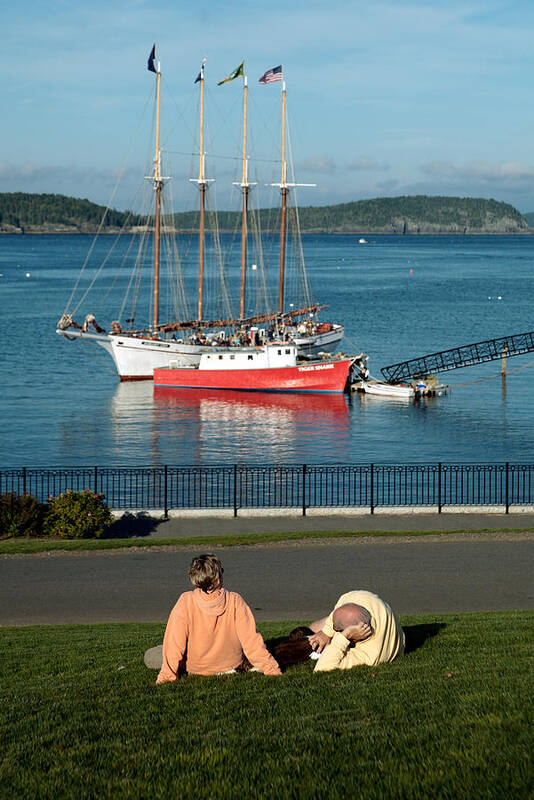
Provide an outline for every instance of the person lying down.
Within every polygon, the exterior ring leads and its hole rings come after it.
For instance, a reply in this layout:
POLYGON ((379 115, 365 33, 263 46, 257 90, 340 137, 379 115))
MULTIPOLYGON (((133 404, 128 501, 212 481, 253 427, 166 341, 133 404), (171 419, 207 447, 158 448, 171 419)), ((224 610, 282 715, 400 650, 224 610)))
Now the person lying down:
POLYGON ((263 639, 256 629, 256 624, 252 611, 239 594, 223 588, 223 568, 220 560, 214 555, 206 554, 193 558, 187 575, 195 589, 183 593, 170 613, 162 645, 145 651, 145 664, 151 668, 159 668, 156 684, 175 682, 180 674, 214 675, 234 672, 248 662, 254 669, 268 675, 281 675, 281 670, 275 658, 268 652, 263 639))

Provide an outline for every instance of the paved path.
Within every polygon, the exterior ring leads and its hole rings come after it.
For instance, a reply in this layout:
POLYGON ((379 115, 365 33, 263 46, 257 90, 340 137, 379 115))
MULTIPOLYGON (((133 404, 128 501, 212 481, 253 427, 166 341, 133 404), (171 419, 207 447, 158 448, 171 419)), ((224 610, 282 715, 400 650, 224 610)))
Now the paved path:
POLYGON ((274 515, 242 516, 235 518, 228 516, 211 517, 203 515, 198 517, 184 516, 163 520, 158 516, 151 518, 124 518, 116 523, 116 533, 125 536, 140 536, 154 538, 177 538, 194 536, 260 533, 267 532, 344 530, 349 531, 367 531, 388 530, 393 532, 421 530, 428 531, 461 530, 467 531, 485 529, 499 531, 513 529, 529 529, 534 531, 534 514, 530 513, 450 513, 386 513, 379 510, 373 515, 369 513, 301 516, 296 510, 294 516, 274 515))
MULTIPOLYGON (((496 534, 434 535, 422 538, 408 537, 332 541, 216 549, 224 562, 226 586, 244 594, 259 620, 315 618, 327 612, 341 592, 354 588, 370 588, 385 598, 400 613, 437 613, 534 608, 534 534, 525 533, 496 534)), ((189 588, 185 575, 192 556, 198 553, 198 549, 169 548, 72 554, 0 557, 0 625, 140 621, 164 621, 180 592, 189 588)))

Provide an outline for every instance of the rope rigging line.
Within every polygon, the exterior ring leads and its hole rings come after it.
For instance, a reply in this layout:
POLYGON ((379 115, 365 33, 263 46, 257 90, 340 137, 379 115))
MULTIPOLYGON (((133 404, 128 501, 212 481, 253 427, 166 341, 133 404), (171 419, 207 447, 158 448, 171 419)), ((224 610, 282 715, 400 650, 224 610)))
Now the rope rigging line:
MULTIPOLYGON (((237 156, 223 155, 217 153, 205 151, 204 155, 223 160, 237 161, 238 163, 242 163, 242 156, 238 155, 237 156)), ((190 151, 180 151, 164 149, 160 149, 162 154, 188 156, 199 158, 200 152, 190 151)), ((247 155, 247 160, 253 162, 281 164, 281 160, 262 158, 247 155)))
MULTIPOLYGON (((293 190, 293 199, 292 206, 296 231, 295 247, 298 248, 298 253, 304 293, 307 305, 311 304, 312 300, 312 296, 309 281, 305 267, 305 263, 300 223, 299 208, 297 197, 297 185, 293 190)), ((296 184, 292 144, 290 127, 288 118, 287 140, 288 146, 288 165, 294 183, 296 184)))
MULTIPOLYGON (((126 251, 111 283, 107 290, 102 297, 100 302, 97 307, 102 307, 118 281, 120 276, 128 261, 130 256, 130 253, 136 240, 136 236, 132 236, 129 243, 126 251)), ((127 235, 126 230, 126 223, 124 229, 120 231, 116 238, 115 245, 121 236, 127 235)), ((146 233, 142 234, 141 242, 143 243, 146 233)), ((140 192, 141 186, 136 193, 136 199, 140 192)), ((131 218, 131 213, 127 219, 127 223, 131 218)), ((146 191, 146 184, 142 184, 143 187, 146 191)), ((147 196, 147 192, 145 191, 145 199, 147 196)), ((146 206, 146 199, 143 204, 146 206)), ((147 215, 150 213, 150 207, 147 215)), ((107 256, 105 261, 109 260, 107 256)))
MULTIPOLYGON (((83 274, 88 264, 95 247, 109 211, 111 210, 113 201, 117 193, 121 181, 126 170, 127 164, 132 152, 136 136, 132 135, 130 142, 130 146, 124 159, 116 180, 109 200, 89 249, 71 293, 65 311, 66 314, 74 300, 83 274)), ((86 298, 95 281, 100 274, 103 268, 102 264, 79 301, 73 309, 72 316, 76 313, 86 298)), ((145 105, 141 114, 138 119, 138 123, 135 130, 135 134, 137 134, 141 125, 142 120, 145 118, 150 101, 151 92, 145 101, 145 105)))
POLYGON ((534 366, 534 361, 531 361, 526 364, 516 368, 507 371, 505 375, 498 373, 488 377, 475 380, 458 384, 449 384, 445 385, 445 388, 449 389, 463 388, 467 386, 489 381, 501 377, 506 377, 506 375, 514 374, 515 373, 534 366))
POLYGON ((265 277, 265 267, 262 243, 262 235, 260 217, 257 209, 253 205, 249 210, 250 221, 251 221, 250 227, 256 252, 256 273, 259 268, 260 278, 256 287, 256 297, 254 303, 254 309, 257 314, 262 305, 266 311, 270 311, 267 298, 267 289, 265 277))

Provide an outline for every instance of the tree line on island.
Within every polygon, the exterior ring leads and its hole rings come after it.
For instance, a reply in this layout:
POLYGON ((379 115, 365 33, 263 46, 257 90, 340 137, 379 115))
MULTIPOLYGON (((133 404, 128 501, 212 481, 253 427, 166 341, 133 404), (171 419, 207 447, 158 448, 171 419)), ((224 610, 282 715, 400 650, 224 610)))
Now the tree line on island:
MULTIPOLYGON (((532 233, 529 224, 534 222, 534 214, 523 215, 511 205, 491 199, 417 195, 391 198, 379 198, 319 207, 303 206, 298 209, 301 231, 307 233, 359 234, 382 233, 394 234, 471 233, 532 233)), ((99 227, 106 209, 85 199, 79 199, 56 194, 0 193, 0 233, 95 233, 99 227)), ((108 209, 102 227, 102 232, 111 232, 124 227, 132 229, 147 224, 147 220, 131 212, 108 209)), ((198 211, 174 213, 167 221, 179 232, 189 232, 198 228, 198 211)), ((218 226, 221 231, 235 231, 240 219, 240 212, 218 211, 218 226)), ((279 209, 263 209, 258 212, 260 227, 269 230, 275 228, 279 209)))

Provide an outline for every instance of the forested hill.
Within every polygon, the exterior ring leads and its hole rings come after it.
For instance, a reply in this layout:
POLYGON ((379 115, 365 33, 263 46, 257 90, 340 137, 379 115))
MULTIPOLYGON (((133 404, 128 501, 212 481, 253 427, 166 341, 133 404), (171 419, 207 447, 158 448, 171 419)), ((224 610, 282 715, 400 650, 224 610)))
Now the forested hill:
MULTIPOLYGON (((18 192, 20 193, 0 193, 0 232, 34 233, 91 233, 96 232, 106 209, 85 199, 79 199, 56 194, 34 194, 18 192)), ((129 222, 130 213, 113 210, 108 210, 105 221, 105 228, 119 229, 129 222)))
MULTIPOLYGON (((511 205, 493 200, 419 195, 393 198, 379 198, 321 207, 300 207, 299 215, 302 232, 368 234, 372 233, 423 234, 448 233, 532 233, 525 218, 511 205)), ((94 233, 102 220, 105 208, 85 200, 52 194, 0 193, 0 233, 94 233)), ((102 231, 109 232, 124 226, 136 226, 141 222, 129 212, 108 210, 102 231)), ((186 212, 174 214, 174 223, 178 231, 195 230, 198 223, 198 212, 186 212)), ((219 212, 219 230, 235 230, 238 223, 238 212, 219 212)), ((270 227, 279 212, 267 208, 260 213, 263 227, 270 227)))
POLYGON ((307 231, 390 233, 521 233, 529 232, 529 225, 518 210, 508 204, 490 199, 466 198, 418 195, 366 200, 325 207, 306 207, 299 210, 302 229, 307 231))
MULTIPOLYGON (((308 206, 299 208, 300 227, 303 233, 386 234, 432 234, 445 233, 462 234, 475 233, 500 234, 533 232, 520 212, 511 205, 490 199, 481 199, 418 195, 392 198, 378 198, 322 207, 308 206)), ((224 212, 218 214, 220 230, 235 230, 239 219, 237 212, 224 212)), ((177 228, 190 229, 197 227, 198 213, 175 214, 177 228)), ((262 227, 270 227, 269 220, 279 213, 274 208, 261 211, 262 227)))

